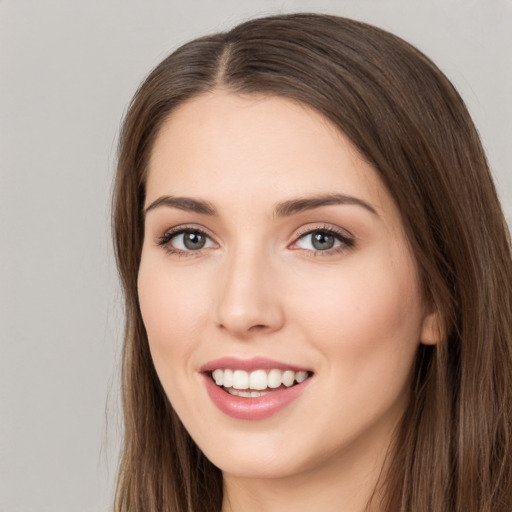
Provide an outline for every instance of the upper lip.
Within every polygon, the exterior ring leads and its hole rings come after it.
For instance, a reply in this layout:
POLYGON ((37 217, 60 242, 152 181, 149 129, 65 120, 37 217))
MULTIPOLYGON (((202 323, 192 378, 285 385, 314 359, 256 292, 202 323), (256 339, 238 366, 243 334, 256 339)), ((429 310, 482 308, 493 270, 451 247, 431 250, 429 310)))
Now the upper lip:
POLYGON ((242 358, 229 356, 210 361, 200 367, 200 372, 210 372, 216 369, 227 369, 251 371, 262 369, 266 370, 275 369, 297 371, 312 371, 308 368, 280 361, 269 359, 264 357, 242 358))

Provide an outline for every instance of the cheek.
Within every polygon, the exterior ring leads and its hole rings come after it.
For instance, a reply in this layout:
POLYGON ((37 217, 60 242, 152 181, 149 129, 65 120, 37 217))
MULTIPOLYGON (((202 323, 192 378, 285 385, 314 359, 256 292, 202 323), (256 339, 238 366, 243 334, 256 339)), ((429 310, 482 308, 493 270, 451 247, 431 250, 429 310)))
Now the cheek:
POLYGON ((208 309, 203 302, 207 299, 205 291, 196 286, 189 273, 185 272, 172 272, 164 263, 145 261, 143 259, 139 270, 138 283, 139 303, 155 367, 166 389, 166 381, 185 372, 191 372, 190 358, 195 348, 195 342, 198 338, 197 333, 204 329, 205 313, 208 309))
POLYGON ((349 375, 353 378, 373 372, 377 374, 390 374, 399 370, 400 375, 408 374, 419 342, 422 319, 422 303, 414 272, 408 260, 395 265, 392 259, 379 259, 375 261, 361 261, 325 276, 317 276, 314 286, 305 287, 299 295, 307 297, 307 301, 295 301, 295 317, 303 319, 302 324, 308 331, 309 337, 331 362, 332 369, 341 368, 344 375, 349 375))
POLYGON ((204 302, 207 298, 204 290, 196 285, 198 276, 187 272, 173 272, 165 262, 151 261, 148 257, 147 261, 142 260, 138 278, 138 289, 141 312, 148 338, 149 346, 154 366, 165 393, 184 422, 190 423, 189 415, 200 417, 201 411, 195 400, 186 400, 190 395, 190 382, 196 378, 193 358, 206 322, 205 311, 209 310, 204 302))
POLYGON ((311 413, 325 420, 324 428, 328 430, 333 421, 343 425, 347 435, 356 435, 372 425, 381 425, 383 429, 393 428, 406 403, 412 367, 419 342, 422 318, 422 306, 413 271, 409 274, 381 262, 361 268, 345 268, 338 277, 316 281, 314 294, 308 287, 307 301, 296 303, 294 317, 301 318, 308 339, 322 355, 322 364, 317 376, 327 398, 311 413), (328 416, 323 415, 324 403, 331 403, 331 410, 328 416), (381 424, 379 419, 388 418, 381 424))

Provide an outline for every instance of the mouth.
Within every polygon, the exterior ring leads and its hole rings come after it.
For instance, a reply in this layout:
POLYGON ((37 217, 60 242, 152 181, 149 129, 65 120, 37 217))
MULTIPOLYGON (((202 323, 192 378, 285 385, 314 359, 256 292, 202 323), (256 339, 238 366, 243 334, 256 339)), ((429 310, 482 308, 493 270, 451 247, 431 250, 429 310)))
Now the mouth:
POLYGON ((300 384, 311 377, 312 373, 304 370, 295 371, 291 370, 282 370, 277 368, 267 369, 257 369, 250 372, 238 369, 224 369, 218 368, 208 373, 215 384, 226 392, 232 395, 247 398, 258 398, 280 390, 283 390, 300 384))
POLYGON ((210 363, 201 368, 201 373, 209 396, 214 405, 223 413, 235 419, 250 420, 260 420, 270 417, 286 408, 300 397, 311 381, 314 374, 311 370, 261 358, 242 360, 234 358, 224 358, 210 363))

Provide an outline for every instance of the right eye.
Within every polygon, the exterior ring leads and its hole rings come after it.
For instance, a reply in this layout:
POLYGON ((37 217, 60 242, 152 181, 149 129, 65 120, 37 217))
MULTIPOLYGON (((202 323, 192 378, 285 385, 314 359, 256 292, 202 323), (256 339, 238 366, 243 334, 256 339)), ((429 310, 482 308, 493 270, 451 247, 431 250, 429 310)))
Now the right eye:
POLYGON ((197 252, 203 249, 215 246, 214 242, 207 234, 200 230, 196 229, 181 229, 183 230, 169 232, 162 236, 158 241, 158 245, 165 246, 168 251, 172 253, 176 253, 197 252))

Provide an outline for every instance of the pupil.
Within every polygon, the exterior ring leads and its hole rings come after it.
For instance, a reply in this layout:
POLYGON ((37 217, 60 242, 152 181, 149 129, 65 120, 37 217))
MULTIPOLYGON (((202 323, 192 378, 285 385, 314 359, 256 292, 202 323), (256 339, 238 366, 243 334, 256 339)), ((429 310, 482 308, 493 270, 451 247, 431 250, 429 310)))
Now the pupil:
POLYGON ((188 232, 190 233, 185 233, 184 238, 184 244, 187 249, 194 250, 200 249, 204 247, 205 243, 205 238, 202 234, 195 232, 188 232))
POLYGON ((334 241, 335 241, 333 236, 325 233, 317 233, 313 235, 312 242, 313 247, 318 250, 326 250, 331 249, 334 245, 334 241))

